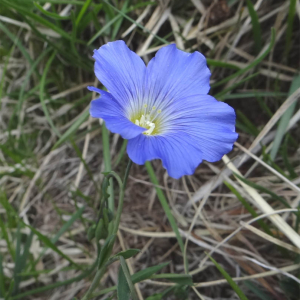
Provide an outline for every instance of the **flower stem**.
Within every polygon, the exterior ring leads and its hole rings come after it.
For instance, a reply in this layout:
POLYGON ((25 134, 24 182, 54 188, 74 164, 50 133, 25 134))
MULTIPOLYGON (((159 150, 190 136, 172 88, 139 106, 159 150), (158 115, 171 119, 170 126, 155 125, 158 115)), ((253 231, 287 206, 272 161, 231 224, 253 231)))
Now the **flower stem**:
POLYGON ((117 233, 119 226, 122 210, 123 209, 124 197, 126 187, 129 174, 132 165, 132 161, 130 159, 127 166, 124 177, 122 186, 120 192, 118 207, 116 215, 115 227, 114 228, 113 234, 117 234, 117 233))
MULTIPOLYGON (((130 160, 129 160, 125 173, 123 181, 123 183, 121 179, 116 173, 112 171, 108 176, 108 180, 110 176, 111 177, 116 179, 119 185, 120 190, 118 207, 115 220, 115 225, 112 234, 116 236, 118 230, 122 212, 124 200, 125 191, 128 178, 130 170, 132 165, 132 161, 130 160)), ((106 265, 107 259, 106 258, 101 264, 98 268, 98 269, 90 287, 86 293, 81 300, 88 300, 91 296, 91 295, 94 290, 98 285, 102 277, 105 273, 106 269, 106 265)), ((107 255, 107 258, 109 258, 111 254, 116 237, 114 237, 113 241, 110 248, 109 249, 109 255, 107 255)))

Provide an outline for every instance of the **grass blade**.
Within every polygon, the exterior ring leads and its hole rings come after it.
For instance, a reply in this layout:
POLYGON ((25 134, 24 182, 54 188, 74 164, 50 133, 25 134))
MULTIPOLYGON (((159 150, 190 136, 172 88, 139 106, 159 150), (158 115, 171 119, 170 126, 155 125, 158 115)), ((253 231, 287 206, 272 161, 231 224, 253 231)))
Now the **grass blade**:
POLYGON ((290 3, 288 16, 286 34, 286 39, 284 55, 283 57, 287 58, 290 51, 291 45, 292 36, 293 32, 293 23, 296 11, 297 0, 290 0, 290 3))
POLYGON ((77 264, 60 250, 54 244, 50 239, 41 233, 33 227, 29 225, 25 224, 23 224, 32 230, 35 235, 37 235, 40 240, 49 248, 51 249, 65 259, 72 265, 76 267, 78 269, 82 269, 82 267, 77 264))
POLYGON ((55 50, 47 62, 46 66, 45 67, 44 72, 41 79, 40 88, 40 99, 45 116, 49 124, 58 137, 62 136, 61 135, 54 125, 50 115, 47 108, 44 98, 44 91, 47 74, 52 62, 54 59, 56 55, 56 51, 55 50))
POLYGON ((53 284, 26 291, 26 292, 19 294, 10 298, 11 300, 24 299, 24 297, 39 293, 43 293, 42 292, 55 289, 55 288, 70 284, 81 280, 88 276, 92 273, 96 266, 96 263, 94 263, 91 267, 90 269, 75 277, 61 282, 57 282, 53 284))
POLYGON ((213 262, 216 267, 227 281, 236 293, 241 300, 248 300, 248 298, 247 298, 239 287, 233 280, 227 272, 211 257, 209 257, 212 262, 213 262))
POLYGON ((12 2, 7 2, 6 0, 2 0, 4 4, 16 10, 22 15, 26 15, 37 22, 43 25, 47 28, 49 28, 56 32, 62 37, 67 38, 65 39, 71 40, 72 38, 69 33, 61 29, 51 22, 45 19, 39 15, 24 8, 19 5, 15 4, 12 2))
POLYGON ((19 288, 20 278, 19 273, 21 273, 22 269, 22 263, 21 244, 21 226, 19 222, 18 225, 16 233, 16 241, 15 260, 15 265, 13 275, 13 284, 14 282, 13 290, 13 294, 17 293, 19 288))
POLYGON ((4 279, 3 264, 2 266, 3 259, 1 253, 0 254, 0 297, 3 298, 4 298, 5 292, 6 294, 5 290, 4 279))
POLYGON ((172 282, 176 283, 180 285, 187 285, 192 286, 193 284, 192 277, 191 275, 183 274, 157 274, 159 275, 154 275, 150 278, 157 279, 166 279, 172 282))
POLYGON ((53 150, 55 150, 57 148, 70 138, 76 131, 81 125, 84 121, 85 122, 89 115, 89 110, 85 110, 80 116, 72 125, 59 139, 55 144, 52 149, 53 150))
POLYGON ((33 3, 35 7, 39 10, 45 15, 56 20, 67 20, 71 18, 68 16, 61 16, 57 14, 49 12, 49 11, 42 9, 44 8, 37 3, 35 2, 33 3))
POLYGON ((51 238, 52 243, 56 243, 61 236, 71 227, 76 220, 80 218, 83 213, 85 209, 85 207, 83 206, 74 213, 70 219, 66 222, 52 239, 51 238))
POLYGON ((155 186, 156 192, 162 206, 166 214, 172 228, 175 233, 182 253, 184 253, 184 246, 182 238, 179 232, 179 230, 170 208, 163 192, 158 186, 159 184, 151 163, 148 160, 145 164, 148 173, 151 181, 155 186))
MULTIPOLYGON (((224 181, 224 183, 231 191, 243 205, 247 210, 254 218, 258 216, 258 215, 254 209, 240 194, 233 186, 228 183, 229 182, 224 181)), ((258 220, 257 222, 265 232, 271 235, 272 235, 271 230, 270 230, 268 225, 262 220, 258 220)))
MULTIPOLYGON (((273 144, 270 154, 271 159, 274 160, 282 143, 282 140, 285 134, 286 129, 293 114, 297 104, 296 102, 290 106, 283 115, 280 120, 279 123, 275 138, 273 144)), ((297 75, 294 79, 291 85, 289 92, 289 96, 293 94, 297 89, 300 85, 300 75, 297 75)))
POLYGON ((76 19, 76 23, 75 21, 76 26, 76 28, 79 24, 83 16, 90 5, 92 1, 93 0, 87 0, 81 9, 76 19))
POLYGON ((259 53, 262 47, 261 30, 259 21, 258 16, 252 3, 250 0, 247 0, 247 5, 250 17, 251 17, 252 28, 254 41, 255 46, 255 50, 257 54, 259 53))
POLYGON ((228 82, 229 81, 234 78, 243 74, 249 70, 253 68, 261 62, 269 53, 273 47, 275 42, 275 32, 274 28, 272 28, 271 35, 271 40, 269 45, 265 52, 245 68, 240 70, 235 73, 212 85, 210 86, 213 88, 221 85, 228 82))
POLYGON ((168 262, 154 266, 150 267, 149 267, 140 271, 136 273, 131 276, 132 280, 132 281, 134 284, 141 281, 148 279, 154 274, 158 272, 170 263, 168 262))

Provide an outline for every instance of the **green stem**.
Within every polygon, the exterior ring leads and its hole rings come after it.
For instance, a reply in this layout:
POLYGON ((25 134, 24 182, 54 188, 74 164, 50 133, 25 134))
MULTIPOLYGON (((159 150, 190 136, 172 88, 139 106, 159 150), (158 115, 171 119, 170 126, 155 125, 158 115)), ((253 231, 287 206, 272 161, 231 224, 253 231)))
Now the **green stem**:
POLYGON ((132 165, 132 161, 130 160, 129 160, 125 173, 122 187, 120 191, 119 201, 118 208, 116 216, 115 226, 114 229, 113 234, 117 234, 117 233, 119 226, 122 210, 123 209, 124 197, 126 187, 129 174, 132 165))
MULTIPOLYGON (((119 184, 120 190, 119 200, 118 207, 115 220, 115 224, 114 229, 112 235, 116 235, 115 236, 111 244, 111 246, 109 250, 109 255, 107 255, 107 258, 109 258, 111 254, 116 237, 117 232, 119 227, 120 220, 123 207, 125 191, 128 178, 130 170, 132 165, 132 161, 130 160, 129 160, 125 173, 123 183, 119 175, 112 171, 107 177, 108 179, 112 178, 111 179, 115 178, 119 184)), ((105 273, 106 269, 106 263, 107 259, 101 263, 101 264, 94 278, 90 287, 87 292, 83 297, 82 300, 88 300, 91 296, 94 290, 98 285, 102 277, 105 273)))
POLYGON ((188 264, 187 260, 184 256, 184 244, 178 228, 175 220, 172 214, 171 210, 169 206, 166 198, 162 190, 158 187, 159 183, 156 176, 152 166, 150 162, 148 160, 145 164, 148 173, 151 181, 154 185, 156 190, 157 195, 162 206, 166 214, 172 228, 176 235, 178 243, 183 254, 185 266, 185 269, 188 270, 188 264))
POLYGON ((106 269, 104 266, 98 270, 96 274, 90 287, 87 292, 82 299, 83 300, 88 300, 90 297, 92 293, 97 286, 100 280, 104 274, 106 270, 106 269))
MULTIPOLYGON (((111 172, 112 168, 111 167, 110 146, 109 141, 109 133, 104 122, 103 121, 102 128, 102 135, 103 149, 103 153, 105 168, 105 172, 111 172)), ((110 183, 110 185, 108 189, 108 193, 110 194, 108 201, 108 206, 111 211, 114 212, 114 196, 113 181, 111 178, 110 183)))

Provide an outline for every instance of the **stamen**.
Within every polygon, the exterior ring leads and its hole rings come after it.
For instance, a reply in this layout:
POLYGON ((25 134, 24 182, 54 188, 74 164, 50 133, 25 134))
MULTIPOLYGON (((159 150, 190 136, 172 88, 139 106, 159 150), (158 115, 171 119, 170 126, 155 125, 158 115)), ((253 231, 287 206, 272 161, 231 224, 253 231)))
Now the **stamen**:
POLYGON ((144 134, 149 135, 153 132, 155 128, 155 124, 153 123, 148 122, 151 124, 149 124, 150 128, 146 131, 145 130, 144 134))
POLYGON ((152 106, 152 109, 147 111, 147 104, 142 105, 144 109, 144 113, 140 115, 140 119, 137 119, 133 122, 138 126, 146 128, 146 131, 143 132, 143 134, 148 135, 152 135, 155 129, 157 124, 155 124, 154 120, 161 114, 162 110, 160 109, 157 110, 156 106, 152 106))
POLYGON ((146 128, 149 128, 144 132, 143 133, 147 135, 151 135, 155 128, 155 123, 151 122, 150 120, 150 116, 148 113, 146 116, 144 115, 141 116, 140 120, 136 119, 135 122, 136 125, 146 128))

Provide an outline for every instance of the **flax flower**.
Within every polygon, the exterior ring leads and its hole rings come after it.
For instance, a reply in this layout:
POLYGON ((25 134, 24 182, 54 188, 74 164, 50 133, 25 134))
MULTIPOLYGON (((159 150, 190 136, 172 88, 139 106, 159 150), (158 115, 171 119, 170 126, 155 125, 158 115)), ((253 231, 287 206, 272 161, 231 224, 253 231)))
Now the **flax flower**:
POLYGON ((88 88, 100 94, 99 98, 91 102, 90 113, 92 117, 101 118, 105 121, 107 128, 114 133, 119 133, 123 138, 128 140, 127 152, 131 160, 137 164, 143 164, 147 161, 159 158, 171 177, 176 178, 193 174, 197 166, 204 160, 211 162, 219 161, 222 156, 232 150, 233 144, 237 137, 235 130, 235 112, 230 106, 219 101, 207 94, 210 88, 209 84, 210 72, 207 66, 205 57, 197 51, 191 54, 177 49, 173 43, 160 49, 146 67, 142 59, 128 48, 123 41, 114 41, 106 44, 94 51, 95 67, 95 74, 101 83, 107 88, 108 92, 92 87, 88 88))

